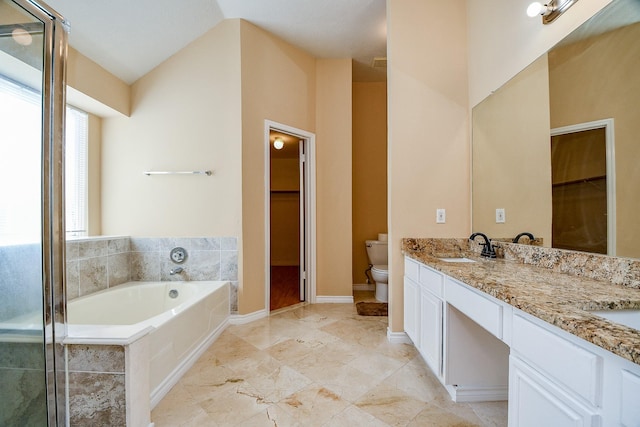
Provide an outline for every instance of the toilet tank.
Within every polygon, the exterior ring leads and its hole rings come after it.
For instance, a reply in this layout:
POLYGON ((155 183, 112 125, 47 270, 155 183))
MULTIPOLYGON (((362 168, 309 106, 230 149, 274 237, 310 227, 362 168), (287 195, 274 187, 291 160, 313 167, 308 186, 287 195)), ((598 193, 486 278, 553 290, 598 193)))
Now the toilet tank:
POLYGON ((387 253, 388 241, 370 240, 366 240, 366 247, 369 263, 373 265, 384 265, 388 264, 388 251, 387 253))

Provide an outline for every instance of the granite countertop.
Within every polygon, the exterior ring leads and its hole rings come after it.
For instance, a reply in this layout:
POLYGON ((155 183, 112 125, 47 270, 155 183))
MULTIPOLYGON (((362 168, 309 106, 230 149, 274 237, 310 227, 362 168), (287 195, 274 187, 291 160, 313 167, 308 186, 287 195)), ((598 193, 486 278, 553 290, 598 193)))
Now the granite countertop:
POLYGON ((640 331, 613 322, 591 314, 586 310, 640 309, 640 289, 600 279, 593 279, 560 272, 512 260, 483 258, 470 248, 465 239, 403 239, 403 254, 532 315, 628 360, 640 365, 640 331), (473 263, 454 263, 442 261, 438 258, 462 256, 478 261, 473 263), (429 241, 429 244, 415 244, 417 240, 429 241), (445 242, 445 244, 431 244, 437 241, 445 242))

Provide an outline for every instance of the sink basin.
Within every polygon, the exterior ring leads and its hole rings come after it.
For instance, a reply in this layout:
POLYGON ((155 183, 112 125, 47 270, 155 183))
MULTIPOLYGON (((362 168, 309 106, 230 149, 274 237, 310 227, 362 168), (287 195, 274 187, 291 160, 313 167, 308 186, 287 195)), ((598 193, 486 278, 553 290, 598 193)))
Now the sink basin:
POLYGON ((621 324, 630 327, 634 329, 640 330, 640 309, 629 309, 625 310, 607 310, 591 311, 591 313, 595 315, 609 320, 615 323, 621 324))
POLYGON ((450 258, 438 258, 441 260, 446 262, 457 263, 473 263, 477 261, 464 257, 452 257, 450 258))

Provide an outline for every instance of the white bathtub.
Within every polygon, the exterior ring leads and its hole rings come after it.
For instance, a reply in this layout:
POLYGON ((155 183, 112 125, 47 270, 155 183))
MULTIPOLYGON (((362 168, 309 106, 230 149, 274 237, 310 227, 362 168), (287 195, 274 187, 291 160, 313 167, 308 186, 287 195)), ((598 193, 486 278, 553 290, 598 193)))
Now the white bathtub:
MULTIPOLYGON (((66 343, 81 344, 129 345, 145 337, 148 342, 148 372, 151 409, 153 408, 223 330, 229 318, 229 283, 224 281, 194 281, 190 282, 131 282, 73 300, 67 304, 68 329, 66 343), (177 291, 177 297, 171 298, 172 291, 177 291)), ((136 360, 136 371, 144 361, 136 360)))

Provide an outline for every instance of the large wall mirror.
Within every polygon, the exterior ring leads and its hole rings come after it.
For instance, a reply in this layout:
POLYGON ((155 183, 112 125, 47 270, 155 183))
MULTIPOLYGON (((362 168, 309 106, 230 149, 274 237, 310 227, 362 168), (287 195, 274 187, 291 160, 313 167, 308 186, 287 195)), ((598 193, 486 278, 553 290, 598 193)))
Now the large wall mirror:
POLYGON ((527 230, 543 240, 543 245, 640 259, 640 0, 615 0, 473 109, 473 171, 473 230, 487 233, 490 237, 509 238, 527 230), (505 209, 504 222, 497 222, 496 209, 505 209))

